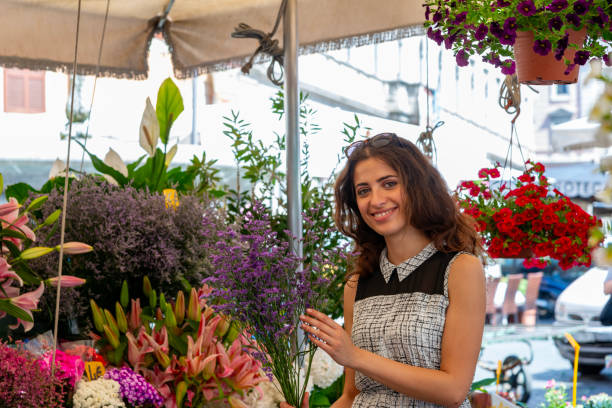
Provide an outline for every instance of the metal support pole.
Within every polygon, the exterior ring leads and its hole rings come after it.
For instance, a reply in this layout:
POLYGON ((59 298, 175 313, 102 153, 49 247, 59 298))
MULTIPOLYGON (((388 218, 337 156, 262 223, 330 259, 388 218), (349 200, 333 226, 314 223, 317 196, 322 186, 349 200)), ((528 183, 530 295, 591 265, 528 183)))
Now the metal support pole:
POLYGON ((301 241, 302 237, 301 196, 300 162, 299 113, 299 98, 297 60, 298 41, 297 32, 297 0, 287 0, 283 23, 284 71, 284 101, 286 125, 287 197, 288 225, 292 235, 297 239, 292 244, 297 255, 302 257, 303 250, 301 241))
POLYGON ((194 72, 194 76, 192 79, 192 129, 191 133, 190 142, 193 145, 198 142, 197 124, 198 90, 198 78, 197 73, 194 72))

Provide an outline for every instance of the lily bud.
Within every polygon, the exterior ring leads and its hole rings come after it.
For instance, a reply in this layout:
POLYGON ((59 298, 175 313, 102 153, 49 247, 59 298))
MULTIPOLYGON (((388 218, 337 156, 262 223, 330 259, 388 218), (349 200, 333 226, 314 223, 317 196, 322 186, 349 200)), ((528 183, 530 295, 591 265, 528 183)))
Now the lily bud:
POLYGON ((230 320, 229 316, 221 316, 221 319, 218 324, 215 330, 215 335, 220 338, 224 338, 223 337, 228 331, 230 327, 230 320))
POLYGON ((120 303, 116 302, 115 308, 116 306, 117 325, 120 332, 125 333, 126 333, 128 328, 126 315, 120 303))
POLYGON ((164 293, 160 293, 159 299, 159 303, 161 310, 165 312, 167 307, 167 302, 166 302, 164 293))
MULTIPOLYGON (((75 255, 84 254, 92 251, 93 247, 89 245, 79 242, 68 242, 63 244, 63 255, 75 255)), ((57 245, 54 249, 59 252, 61 246, 57 245)))
POLYGON ((141 326, 141 322, 140 315, 142 311, 140 305, 140 299, 132 299, 131 302, 131 309, 129 317, 129 329, 134 330, 141 326))
POLYGON ((156 307, 157 303, 157 295, 155 290, 151 290, 148 296, 149 296, 149 305, 152 309, 156 307))
POLYGON ((177 322, 173 311, 169 304, 167 308, 166 307, 165 317, 164 321, 166 326, 171 329, 176 327, 177 326, 177 322))
POLYGON ((198 298, 196 289, 192 287, 191 291, 188 306, 187 317, 191 320, 199 322, 201 319, 201 311, 198 298))
POLYGON ((54 251, 54 248, 46 247, 32 247, 34 248, 29 248, 23 251, 18 258, 19 259, 28 260, 37 258, 45 255, 50 253, 54 251))
POLYGON ((104 331, 103 327, 106 323, 104 316, 102 312, 93 299, 90 299, 90 306, 91 306, 94 323, 94 325, 97 331, 101 333, 104 331))
POLYGON ((187 392, 187 383, 184 381, 182 381, 177 384, 176 389, 176 403, 178 408, 182 408, 184 398, 187 392))
POLYGON ((230 325, 229 329, 226 335, 225 341, 229 344, 233 343, 238 336, 240 335, 240 331, 236 322, 232 321, 230 325))
POLYGON ((185 300, 184 293, 180 290, 177 295, 174 311, 177 323, 179 325, 183 323, 185 314, 185 300))
POLYGON ((119 331, 117 323, 114 317, 110 311, 106 309, 104 309, 104 313, 106 320, 107 323, 110 329, 115 333, 118 338, 119 335, 119 331))
POLYGON ((114 349, 118 348, 120 343, 118 333, 115 333, 109 326, 105 324, 103 327, 103 330, 105 334, 107 339, 111 345, 114 349))
POLYGON ((154 352, 155 356, 160 364, 164 370, 170 365, 171 361, 168 355, 160 349, 159 349, 154 352))
POLYGON ((120 301, 121 305, 123 308, 127 308, 129 301, 129 294, 128 285, 126 280, 124 280, 122 284, 122 286, 120 296, 120 301))
POLYGON ((68 275, 64 275, 61 277, 55 277, 47 279, 45 282, 51 286, 57 287, 59 281, 61 288, 69 288, 79 286, 87 282, 86 280, 78 277, 68 275))
POLYGON ((143 290, 144 294, 148 297, 152 290, 151 283, 147 275, 143 279, 143 290))

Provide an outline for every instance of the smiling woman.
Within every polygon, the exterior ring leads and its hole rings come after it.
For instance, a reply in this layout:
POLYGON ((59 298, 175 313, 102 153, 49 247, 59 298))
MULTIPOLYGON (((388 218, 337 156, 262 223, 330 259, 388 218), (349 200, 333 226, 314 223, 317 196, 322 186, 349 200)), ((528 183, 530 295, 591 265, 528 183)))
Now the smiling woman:
POLYGON ((303 327, 312 341, 346 369, 346 379, 343 395, 332 407, 365 407, 380 406, 399 407, 470 406, 466 397, 474 373, 483 331, 485 311, 485 289, 483 267, 478 257, 482 250, 471 220, 459 212, 441 176, 414 144, 391 133, 385 133, 351 145, 345 150, 348 160, 336 183, 336 224, 343 233, 354 239, 360 256, 345 286, 344 300, 345 324, 344 328, 320 312, 310 309, 302 317, 303 327))

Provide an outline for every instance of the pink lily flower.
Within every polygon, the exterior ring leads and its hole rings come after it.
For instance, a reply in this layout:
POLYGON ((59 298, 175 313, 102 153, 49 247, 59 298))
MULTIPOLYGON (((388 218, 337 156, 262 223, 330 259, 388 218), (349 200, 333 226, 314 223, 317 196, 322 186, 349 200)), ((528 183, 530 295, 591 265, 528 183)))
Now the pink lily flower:
MULTIPOLYGON (((3 229, 11 229, 20 232, 33 241, 36 239, 34 232, 26 225, 29 220, 27 215, 19 216, 18 210, 20 206, 12 196, 7 203, 0 206, 0 211, 2 215, 0 215, 0 224, 3 229)), ((22 243, 19 238, 6 237, 3 239, 13 242, 21 251, 22 247, 22 243)), ((5 251, 4 247, 2 251, 5 251)))
POLYGON ((16 218, 16 213, 17 213, 20 206, 16 199, 14 197, 10 197, 8 203, 0 204, 0 218, 4 219, 6 217, 7 219, 10 215, 12 218, 16 218))
POLYGON ((61 280, 60 284, 62 288, 70 288, 82 285, 87 281, 84 279, 69 275, 64 275, 61 277, 55 277, 47 279, 45 282, 54 287, 57 287, 58 283, 61 280))
MULTIPOLYGON (((44 284, 41 282, 40 286, 36 290, 29 292, 23 294, 13 298, 10 298, 10 302, 18 307, 22 309, 33 319, 32 310, 37 308, 38 303, 44 291, 44 284)), ((20 319, 16 319, 18 320, 16 324, 12 326, 8 326, 12 329, 16 329, 20 324, 23 325, 25 332, 30 331, 34 324, 33 322, 27 322, 20 319)))
MULTIPOLYGON (((18 274, 11 270, 11 266, 4 258, 0 257, 0 280, 8 280, 1 285, 5 288, 12 285, 13 281, 17 281, 20 287, 24 283, 18 274)), ((1 292, 0 295, 1 297, 1 292)))
POLYGON ((130 363, 135 370, 137 370, 145 366, 145 355, 154 351, 153 349, 142 335, 145 331, 144 327, 141 327, 138 339, 134 338, 133 334, 128 331, 126 335, 128 342, 128 359, 130 363))

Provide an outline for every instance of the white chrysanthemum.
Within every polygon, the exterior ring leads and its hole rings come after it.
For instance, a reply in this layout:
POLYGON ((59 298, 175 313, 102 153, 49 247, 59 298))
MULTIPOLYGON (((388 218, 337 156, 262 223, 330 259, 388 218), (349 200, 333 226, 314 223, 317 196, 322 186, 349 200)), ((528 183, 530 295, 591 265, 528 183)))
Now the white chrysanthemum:
POLYGON ((311 367, 310 378, 314 384, 322 388, 326 388, 333 384, 333 382, 343 374, 343 367, 335 362, 326 352, 318 348, 315 352, 311 367))
POLYGON ((119 383, 113 380, 103 378, 92 381, 78 381, 73 399, 74 408, 125 408, 125 405, 120 396, 120 387, 119 383))

